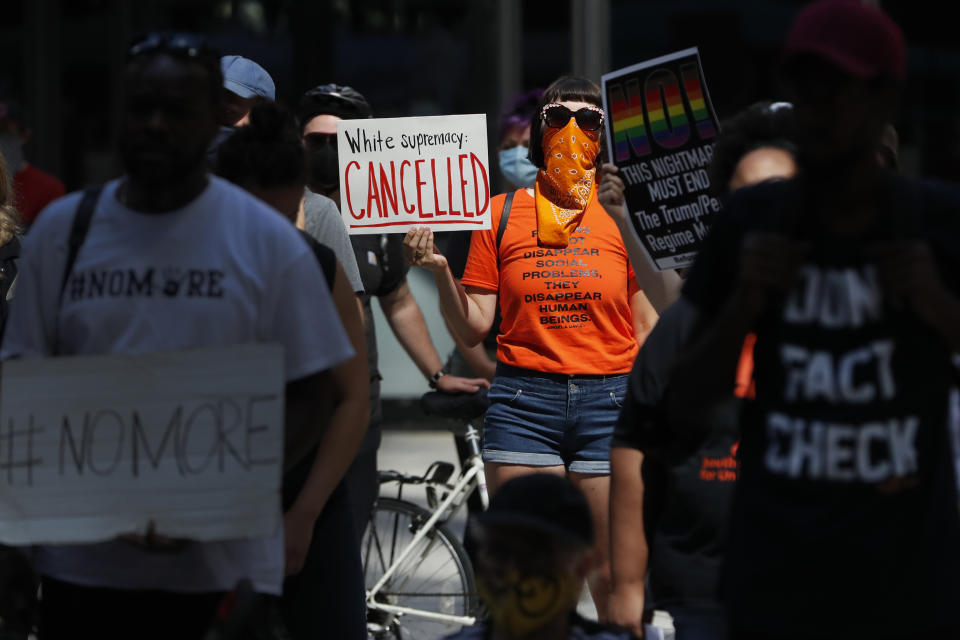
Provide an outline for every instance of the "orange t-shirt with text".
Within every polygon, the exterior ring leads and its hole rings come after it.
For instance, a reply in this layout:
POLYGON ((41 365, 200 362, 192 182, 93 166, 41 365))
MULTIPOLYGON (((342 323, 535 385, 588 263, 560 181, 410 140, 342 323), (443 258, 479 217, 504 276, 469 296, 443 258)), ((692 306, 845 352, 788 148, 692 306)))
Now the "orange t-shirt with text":
POLYGON ((594 191, 579 227, 571 235, 568 247, 557 249, 537 246, 537 223, 534 199, 523 188, 516 192, 500 248, 499 270, 496 241, 505 195, 497 196, 491 200, 492 229, 473 232, 467 265, 461 282, 465 285, 498 292, 502 321, 498 338, 498 360, 507 365, 549 373, 576 374, 616 374, 630 372, 638 350, 629 299, 638 289, 626 250, 617 227, 598 202, 594 191))

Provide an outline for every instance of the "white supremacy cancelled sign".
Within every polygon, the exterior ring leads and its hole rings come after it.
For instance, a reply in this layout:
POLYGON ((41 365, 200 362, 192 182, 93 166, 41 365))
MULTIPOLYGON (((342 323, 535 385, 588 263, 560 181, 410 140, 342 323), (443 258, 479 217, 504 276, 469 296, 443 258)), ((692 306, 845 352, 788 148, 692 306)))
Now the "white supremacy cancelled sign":
POLYGON ((96 542, 131 533, 144 533, 151 522, 160 535, 205 540, 263 537, 276 533, 281 522, 280 489, 282 469, 284 380, 282 347, 278 345, 244 345, 235 347, 134 355, 53 358, 4 362, 0 387, 0 541, 9 544, 96 542))
POLYGON ((489 229, 491 225, 486 120, 485 114, 341 121, 337 124, 341 209, 345 224, 351 234, 398 233, 419 226, 429 226, 435 231, 489 229))

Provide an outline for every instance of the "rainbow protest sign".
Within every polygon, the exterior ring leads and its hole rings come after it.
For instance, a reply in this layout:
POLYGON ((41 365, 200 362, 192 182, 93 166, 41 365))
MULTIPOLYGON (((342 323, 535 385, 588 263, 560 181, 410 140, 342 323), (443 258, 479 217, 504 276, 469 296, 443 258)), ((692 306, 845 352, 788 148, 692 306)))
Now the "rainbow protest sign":
POLYGON ((712 143, 719 126, 703 77, 698 50, 691 48, 612 72, 602 77, 602 84, 610 161, 618 166, 626 187, 626 203, 633 228, 651 263, 658 270, 684 267, 693 264, 697 249, 708 231, 713 216, 720 208, 720 202, 709 193, 710 181, 707 169, 712 156, 712 143))

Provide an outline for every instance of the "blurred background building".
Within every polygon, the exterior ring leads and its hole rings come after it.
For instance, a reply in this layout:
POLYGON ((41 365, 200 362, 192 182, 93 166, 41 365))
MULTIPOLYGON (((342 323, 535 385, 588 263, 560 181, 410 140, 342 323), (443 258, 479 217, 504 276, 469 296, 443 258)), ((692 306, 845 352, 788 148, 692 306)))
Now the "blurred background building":
MULTIPOLYGON (((516 90, 545 85, 564 72, 582 73, 598 81, 601 73, 694 45, 699 47, 710 94, 721 119, 757 99, 781 97, 775 78, 778 49, 791 19, 804 2, 796 0, 768 0, 750 3, 719 0, 4 0, 0 5, 0 96, 15 96, 29 111, 34 134, 25 151, 34 165, 61 177, 69 191, 119 174, 115 153, 123 55, 132 37, 152 29, 178 29, 205 33, 224 53, 245 55, 259 62, 275 77, 279 101, 294 105, 301 92, 318 84, 333 81, 355 87, 364 94, 380 117, 458 113, 487 113, 493 151, 499 106, 516 90)), ((953 21, 939 17, 927 3, 892 0, 878 3, 903 27, 909 46, 909 80, 897 126, 901 141, 901 165, 907 173, 956 180, 960 175, 960 46, 953 34, 953 21)), ((390 371, 404 362, 398 345, 384 344, 382 357, 386 376, 384 396, 411 396, 423 391, 419 375, 390 371)), ((437 313, 431 329, 440 349, 450 347, 437 313)), ((425 310, 437 309, 429 291, 417 285, 417 296, 425 310)), ((494 169, 494 192, 505 185, 494 169)), ((380 331, 381 341, 387 344, 389 331, 380 331)))

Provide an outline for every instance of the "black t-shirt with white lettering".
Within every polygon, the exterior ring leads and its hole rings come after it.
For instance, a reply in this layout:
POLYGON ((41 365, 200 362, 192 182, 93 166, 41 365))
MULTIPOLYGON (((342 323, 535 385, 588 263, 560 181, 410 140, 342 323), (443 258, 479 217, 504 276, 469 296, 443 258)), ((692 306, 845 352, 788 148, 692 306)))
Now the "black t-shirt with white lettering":
POLYGON ((960 518, 946 427, 947 390, 951 380, 950 351, 944 339, 912 313, 884 297, 867 248, 876 242, 918 237, 931 245, 943 282, 956 294, 960 272, 960 192, 944 185, 912 182, 890 175, 876 195, 876 224, 859 238, 833 236, 815 223, 816 213, 805 209, 801 181, 758 186, 736 194, 704 245, 682 293, 708 317, 719 311, 736 282, 741 241, 747 232, 761 230, 787 233, 811 243, 812 248, 791 291, 784 299, 770 304, 755 328, 756 399, 746 403, 741 417, 740 476, 734 499, 724 590, 732 625, 757 631, 859 637, 912 632, 960 624, 960 518))

